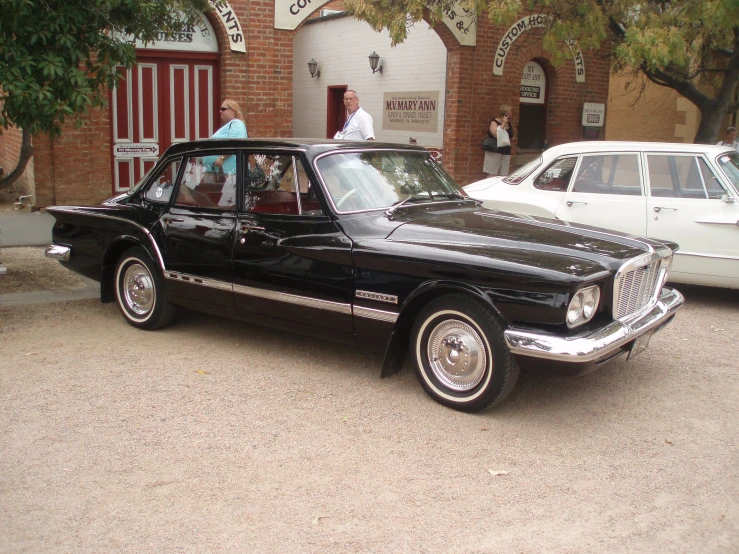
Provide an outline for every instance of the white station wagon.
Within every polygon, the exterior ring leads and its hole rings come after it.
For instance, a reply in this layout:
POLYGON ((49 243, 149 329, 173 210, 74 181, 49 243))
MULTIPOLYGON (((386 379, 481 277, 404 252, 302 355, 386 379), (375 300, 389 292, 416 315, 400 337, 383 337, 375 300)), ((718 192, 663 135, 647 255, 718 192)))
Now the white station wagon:
POLYGON ((578 142, 559 145, 544 151, 541 156, 506 177, 492 177, 463 187, 471 197, 482 200, 485 207, 608 228, 632 235, 677 242, 681 247, 675 254, 670 274, 670 282, 739 288, 739 153, 729 147, 692 144, 622 142, 578 142))

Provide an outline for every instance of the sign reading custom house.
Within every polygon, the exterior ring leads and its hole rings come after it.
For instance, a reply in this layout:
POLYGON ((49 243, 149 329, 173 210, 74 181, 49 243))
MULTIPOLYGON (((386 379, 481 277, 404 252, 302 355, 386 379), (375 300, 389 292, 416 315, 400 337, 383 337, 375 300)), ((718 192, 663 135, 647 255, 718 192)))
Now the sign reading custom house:
POLYGON ((383 115, 382 130, 395 130, 429 132, 437 132, 438 128, 439 102, 439 91, 412 92, 385 92, 383 99, 383 115))
MULTIPOLYGON (((548 23, 549 16, 542 14, 533 14, 519 20, 511 26, 501 40, 497 49, 494 62, 493 71, 493 75, 503 75, 506 58, 514 42, 525 32, 531 29, 545 27, 548 23)), ((585 82, 585 72, 584 59, 582 53, 574 39, 570 39, 565 41, 573 54, 573 58, 575 65, 575 80, 580 83, 585 82)))

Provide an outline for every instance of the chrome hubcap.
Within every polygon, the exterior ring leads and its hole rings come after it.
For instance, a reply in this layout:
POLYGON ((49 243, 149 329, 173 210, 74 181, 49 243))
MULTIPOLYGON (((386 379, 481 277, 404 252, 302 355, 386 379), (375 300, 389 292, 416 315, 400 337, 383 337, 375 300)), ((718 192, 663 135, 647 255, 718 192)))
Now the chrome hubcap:
POLYGON ((145 315, 152 309, 155 297, 155 291, 153 281, 146 267, 138 263, 135 263, 128 267, 124 275, 122 286, 127 306, 138 315, 145 315))
POLYGON ((449 389, 460 392, 468 391, 478 385, 485 375, 487 364, 487 357, 484 343, 478 332, 471 326, 460 320, 445 320, 437 325, 430 333, 427 353, 431 369, 438 380, 449 389))

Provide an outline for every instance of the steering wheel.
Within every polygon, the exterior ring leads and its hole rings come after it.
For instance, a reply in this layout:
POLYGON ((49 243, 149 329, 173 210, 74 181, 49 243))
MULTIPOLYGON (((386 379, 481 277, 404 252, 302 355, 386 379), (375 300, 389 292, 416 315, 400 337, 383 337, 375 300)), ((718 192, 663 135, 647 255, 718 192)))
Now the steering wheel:
POLYGON ((355 195, 358 191, 358 189, 354 188, 349 191, 340 198, 336 203, 336 205, 337 209, 341 209, 346 202, 355 195))

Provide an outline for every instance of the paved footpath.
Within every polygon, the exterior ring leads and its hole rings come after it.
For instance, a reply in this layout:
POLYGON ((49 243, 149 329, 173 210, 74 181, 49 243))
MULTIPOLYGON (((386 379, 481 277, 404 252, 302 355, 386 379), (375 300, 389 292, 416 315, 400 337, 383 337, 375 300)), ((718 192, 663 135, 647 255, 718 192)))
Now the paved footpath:
POLYGON ((51 231, 55 220, 53 216, 46 212, 21 212, 17 213, 0 213, 0 247, 23 246, 48 246, 51 242, 51 231))

